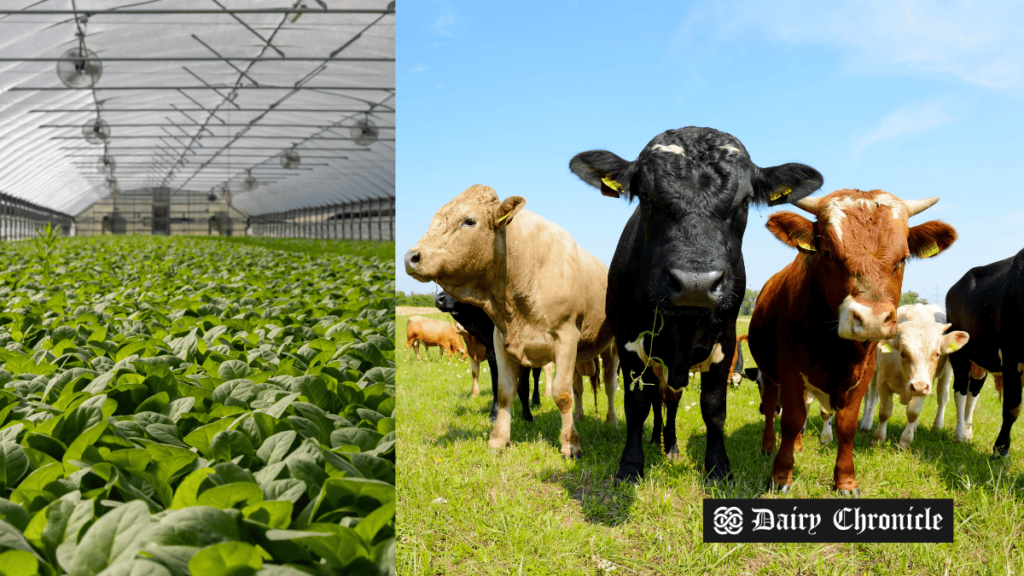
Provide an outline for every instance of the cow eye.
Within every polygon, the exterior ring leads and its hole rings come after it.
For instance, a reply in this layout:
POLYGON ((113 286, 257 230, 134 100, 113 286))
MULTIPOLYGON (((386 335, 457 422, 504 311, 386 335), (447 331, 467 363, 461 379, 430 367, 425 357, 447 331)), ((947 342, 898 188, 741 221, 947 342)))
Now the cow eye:
POLYGON ((462 226, 467 227, 472 227, 476 225, 476 221, 472 218, 468 217, 463 220, 462 226))
POLYGON ((894 271, 898 271, 904 267, 908 259, 908 257, 904 257, 894 265, 894 271))

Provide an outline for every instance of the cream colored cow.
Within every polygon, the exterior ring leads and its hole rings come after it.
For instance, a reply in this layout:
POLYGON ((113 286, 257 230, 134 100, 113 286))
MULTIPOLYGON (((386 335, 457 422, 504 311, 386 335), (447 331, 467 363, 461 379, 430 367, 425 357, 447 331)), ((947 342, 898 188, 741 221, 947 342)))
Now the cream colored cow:
MULTIPOLYGON (((552 392, 562 416, 561 451, 564 457, 579 458, 582 454, 573 420, 582 416, 582 409, 573 412, 574 400, 582 408, 582 385, 574 386, 575 367, 601 355, 606 389, 612 399, 617 386, 618 360, 611 327, 605 313, 608 267, 580 247, 564 229, 523 208, 527 200, 517 195, 501 200, 490 186, 474 185, 437 210, 425 235, 405 256, 406 272, 421 282, 434 281, 457 300, 481 307, 495 324, 494 341, 499 374, 498 413, 488 446, 497 450, 509 443, 512 400, 515 394, 520 366, 539 367, 554 361, 556 369, 552 392)), ((614 409, 609 411, 608 420, 615 423, 614 409)))
POLYGON ((872 445, 885 441, 886 425, 893 409, 893 395, 899 395, 900 402, 907 407, 907 425, 898 444, 902 448, 909 448, 912 443, 925 398, 931 393, 934 377, 939 379, 937 394, 938 406, 933 431, 943 428, 943 416, 952 377, 952 367, 948 360, 948 355, 957 351, 968 342, 969 334, 959 331, 943 334, 951 325, 946 322, 946 314, 936 305, 912 304, 898 308, 898 331, 896 337, 879 346, 874 375, 864 402, 864 411, 860 423, 861 430, 870 430, 873 413, 878 405, 879 422, 875 430, 872 445))

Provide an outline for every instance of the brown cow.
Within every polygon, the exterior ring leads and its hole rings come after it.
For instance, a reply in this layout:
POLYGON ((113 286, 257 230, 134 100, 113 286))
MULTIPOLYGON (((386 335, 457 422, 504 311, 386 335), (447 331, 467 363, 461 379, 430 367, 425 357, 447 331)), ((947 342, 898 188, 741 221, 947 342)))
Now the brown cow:
MULTIPOLYGON (((617 378, 618 358, 613 342, 613 330, 605 315, 608 268, 578 245, 564 229, 522 208, 527 200, 513 195, 502 201, 490 187, 475 184, 438 210, 426 234, 405 256, 406 273, 420 281, 435 281, 456 300, 481 307, 495 324, 494 341, 499 374, 498 415, 488 444, 491 449, 500 449, 509 442, 512 398, 515 393, 520 366, 539 367, 554 361, 557 369, 552 390, 562 416, 561 451, 564 457, 579 458, 582 454, 573 420, 582 416, 582 387, 573 387, 575 366, 601 355, 606 389, 613 398, 617 378), (573 412, 574 397, 581 410, 573 412)), ((609 410, 608 421, 616 422, 614 410, 609 410)))
POLYGON ((429 347, 438 346, 441 350, 439 358, 447 352, 450 360, 457 354, 467 355, 466 349, 454 326, 446 322, 414 315, 409 317, 407 328, 407 342, 406 349, 412 346, 415 352, 417 360, 421 360, 419 353, 419 345, 424 344, 424 354, 428 355, 429 347))
POLYGON ((860 406, 874 371, 877 342, 896 336, 897 316, 905 263, 910 257, 930 258, 950 246, 957 239, 955 229, 937 220, 908 228, 908 218, 933 205, 939 198, 905 201, 883 191, 840 190, 821 198, 806 198, 794 204, 818 218, 813 222, 789 211, 771 215, 766 226, 778 239, 800 251, 793 262, 769 279, 761 292, 750 323, 749 348, 764 380, 763 403, 766 421, 762 449, 769 453, 775 449, 773 418, 781 387, 782 417, 782 442, 774 461, 769 488, 788 491, 792 482, 793 452, 805 421, 804 391, 809 391, 834 418, 838 444, 834 483, 841 495, 859 495, 852 454, 860 406))
POLYGON ((471 395, 474 397, 479 395, 479 381, 480 363, 487 360, 487 348, 478 339, 471 334, 460 324, 457 321, 455 325, 456 330, 465 342, 467 354, 469 358, 471 366, 472 384, 472 390, 471 395))

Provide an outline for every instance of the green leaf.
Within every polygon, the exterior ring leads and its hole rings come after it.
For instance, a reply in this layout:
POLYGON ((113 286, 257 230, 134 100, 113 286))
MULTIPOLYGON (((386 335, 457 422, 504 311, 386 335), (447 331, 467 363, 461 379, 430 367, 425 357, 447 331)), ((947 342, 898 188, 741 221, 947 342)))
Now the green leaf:
POLYGON ((226 430, 216 433, 211 441, 210 456, 215 459, 222 460, 230 460, 238 456, 251 456, 254 452, 253 445, 249 439, 243 432, 236 430, 226 430))
POLYGON ((211 468, 204 467, 191 472, 178 486, 173 497, 172 502, 171 509, 180 509, 196 505, 198 498, 198 491, 203 482, 207 479, 209 475, 216 472, 211 468))
POLYGON ((29 461, 21 445, 10 443, 0 444, 0 493, 5 492, 15 486, 17 482, 25 473, 28 469, 29 465, 29 461))
POLYGON ((290 524, 293 511, 293 503, 286 500, 280 500, 278 501, 262 501, 245 507, 241 510, 245 517, 275 529, 286 529, 290 524))
POLYGON ((200 506, 209 506, 221 509, 237 508, 239 504, 250 505, 262 502, 264 498, 263 490, 252 482, 236 482, 211 488, 199 494, 196 504, 200 506))
POLYGON ((228 381, 246 378, 250 373, 250 368, 245 362, 238 360, 230 360, 221 363, 218 369, 218 374, 223 380, 228 381))
POLYGON ((142 501, 131 501, 108 512, 99 518, 85 533, 76 549, 72 559, 72 567, 68 572, 69 576, 92 576, 120 560, 133 558, 145 542, 146 530, 152 522, 149 508, 142 501))
POLYGON ((263 567, 263 558, 255 546, 242 542, 225 542, 206 547, 196 554, 189 562, 189 568, 192 573, 213 576, 250 576, 263 567))
POLYGON ((0 573, 4 576, 36 576, 39 572, 39 563, 35 556, 30 552, 19 550, 8 550, 0 554, 0 573))

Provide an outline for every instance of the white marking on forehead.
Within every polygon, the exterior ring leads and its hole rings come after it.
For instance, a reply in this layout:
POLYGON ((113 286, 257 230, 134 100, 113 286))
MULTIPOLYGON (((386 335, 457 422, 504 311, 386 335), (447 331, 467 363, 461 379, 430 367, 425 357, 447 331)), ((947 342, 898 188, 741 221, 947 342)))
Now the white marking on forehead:
POLYGON ((659 144, 652 147, 652 151, 661 151, 668 152, 684 156, 686 156, 685 151, 683 148, 675 144, 670 145, 666 146, 659 144))
POLYGON ((898 221, 906 219, 906 208, 904 203, 893 195, 886 193, 880 193, 871 198, 866 198, 850 196, 844 196, 830 202, 823 211, 826 216, 827 224, 834 228, 838 240, 842 243, 842 224, 846 216, 844 210, 853 207, 875 209, 885 206, 891 208, 893 219, 898 221))
POLYGON ((737 153, 737 154, 741 152, 740 149, 730 145, 724 145, 719 147, 726 150, 730 153, 737 153))

